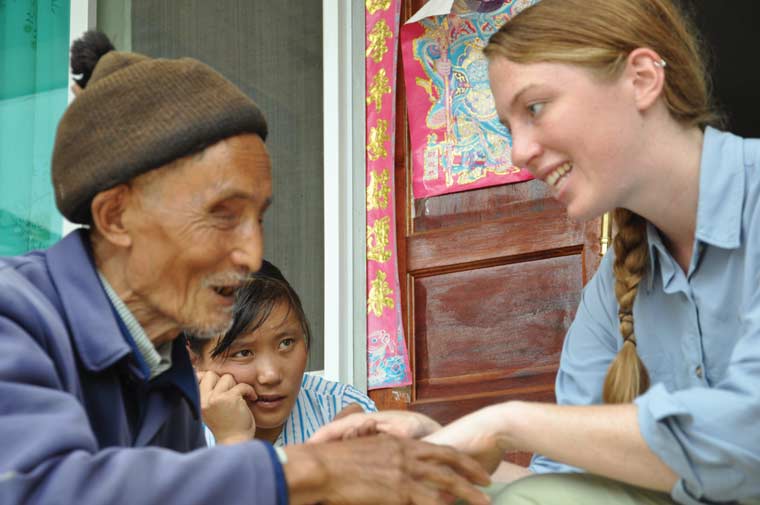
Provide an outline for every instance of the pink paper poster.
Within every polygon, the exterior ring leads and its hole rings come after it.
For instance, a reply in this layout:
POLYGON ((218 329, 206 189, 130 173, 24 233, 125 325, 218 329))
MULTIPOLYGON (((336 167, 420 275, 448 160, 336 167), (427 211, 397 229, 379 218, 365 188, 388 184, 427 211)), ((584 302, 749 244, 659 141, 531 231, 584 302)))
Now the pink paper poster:
POLYGON ((366 202, 367 231, 367 360, 369 389, 397 387, 411 384, 412 379, 402 322, 396 243, 394 179, 395 113, 395 93, 400 7, 401 0, 366 0, 366 58, 365 65, 366 87, 366 155, 367 177, 366 202))
POLYGON ((415 198, 419 198, 532 179, 528 172, 512 165, 511 157, 511 137, 507 129, 498 121, 488 80, 488 63, 482 51, 491 35, 515 14, 538 0, 495 0, 488 1, 456 0, 449 14, 430 17, 402 26, 401 39, 412 152, 413 188, 415 198))

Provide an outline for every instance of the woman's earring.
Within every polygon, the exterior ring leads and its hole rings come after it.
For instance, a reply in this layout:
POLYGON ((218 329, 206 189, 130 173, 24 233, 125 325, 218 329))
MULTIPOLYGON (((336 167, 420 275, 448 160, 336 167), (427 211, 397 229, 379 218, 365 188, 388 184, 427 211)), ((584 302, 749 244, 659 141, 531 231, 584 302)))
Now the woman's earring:
POLYGON ((656 61, 655 60, 654 65, 661 68, 665 68, 667 65, 666 61, 663 59, 658 60, 660 61, 656 61))

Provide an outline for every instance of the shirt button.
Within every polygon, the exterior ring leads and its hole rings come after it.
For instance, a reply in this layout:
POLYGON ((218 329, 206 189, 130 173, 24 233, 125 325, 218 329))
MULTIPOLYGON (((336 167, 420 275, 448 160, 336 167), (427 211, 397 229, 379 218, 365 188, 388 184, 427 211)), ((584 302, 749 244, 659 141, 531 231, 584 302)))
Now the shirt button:
POLYGON ((698 378, 702 378, 703 374, 703 370, 701 366, 697 366, 695 370, 695 373, 698 378))

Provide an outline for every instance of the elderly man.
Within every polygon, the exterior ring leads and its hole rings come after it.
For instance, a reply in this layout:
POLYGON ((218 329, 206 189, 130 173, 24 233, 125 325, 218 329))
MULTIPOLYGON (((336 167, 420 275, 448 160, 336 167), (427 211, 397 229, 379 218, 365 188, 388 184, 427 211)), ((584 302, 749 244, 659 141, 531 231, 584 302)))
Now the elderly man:
POLYGON ((231 323, 234 292, 248 273, 258 270, 262 260, 262 217, 271 199, 270 160, 264 144, 268 127, 259 109, 246 95, 209 67, 192 59, 167 60, 113 51, 101 36, 90 33, 75 47, 73 68, 82 67, 77 55, 86 55, 80 92, 62 118, 57 133, 52 167, 57 206, 69 220, 87 225, 47 250, 0 260, 0 492, 0 503, 119 504, 299 504, 304 503, 379 504, 437 504, 441 490, 481 504, 486 499, 470 482, 484 484, 488 478, 474 461, 450 449, 412 440, 383 437, 289 447, 279 451, 259 441, 195 451, 204 445, 198 409, 198 390, 185 348, 176 338, 184 332, 205 339, 225 331, 231 323))

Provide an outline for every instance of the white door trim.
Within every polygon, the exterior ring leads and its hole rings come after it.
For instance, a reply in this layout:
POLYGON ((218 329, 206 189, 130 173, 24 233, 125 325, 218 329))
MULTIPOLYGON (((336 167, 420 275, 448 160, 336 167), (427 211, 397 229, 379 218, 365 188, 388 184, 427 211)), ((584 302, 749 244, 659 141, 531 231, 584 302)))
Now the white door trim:
MULTIPOLYGON (((70 5, 69 49, 74 41, 82 36, 85 31, 96 28, 97 18, 97 0, 71 0, 70 5)), ((80 226, 70 222, 63 217, 62 226, 62 236, 66 235, 73 230, 80 226)), ((68 103, 72 102, 75 97, 69 86, 68 96, 68 103)), ((68 82, 70 86, 73 81, 69 62, 66 63, 69 69, 69 78, 68 82)))
POLYGON ((365 130, 364 3, 351 0, 323 0, 324 147, 324 373, 326 378, 352 384, 363 391, 367 385, 366 356, 366 217, 365 188, 366 168, 364 154, 365 130))

